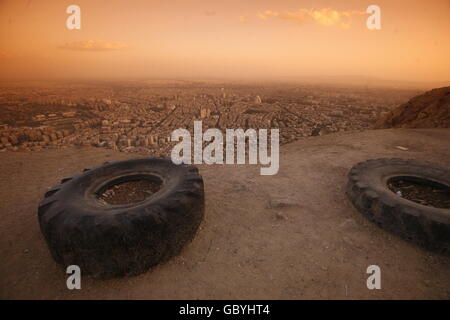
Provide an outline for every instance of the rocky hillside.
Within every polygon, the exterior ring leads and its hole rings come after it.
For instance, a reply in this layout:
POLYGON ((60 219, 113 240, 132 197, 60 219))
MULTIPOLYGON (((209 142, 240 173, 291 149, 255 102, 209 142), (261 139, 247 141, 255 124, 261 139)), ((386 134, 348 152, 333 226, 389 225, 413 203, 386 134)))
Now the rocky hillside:
POLYGON ((415 97, 391 111, 381 118, 380 118, 376 124, 376 128, 450 128, 450 86, 431 90, 421 95, 415 97))

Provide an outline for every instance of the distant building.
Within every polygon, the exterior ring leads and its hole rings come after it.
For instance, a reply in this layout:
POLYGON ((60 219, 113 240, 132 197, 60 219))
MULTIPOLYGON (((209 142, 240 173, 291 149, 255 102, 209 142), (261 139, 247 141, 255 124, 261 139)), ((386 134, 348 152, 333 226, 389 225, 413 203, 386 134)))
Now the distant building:
POLYGON ((67 111, 69 112, 64 112, 61 114, 65 117, 73 117, 77 114, 76 113, 75 111, 67 111))
POLYGON ((211 112, 212 111, 208 108, 201 108, 200 113, 200 118, 203 119, 204 119, 210 116, 211 112))

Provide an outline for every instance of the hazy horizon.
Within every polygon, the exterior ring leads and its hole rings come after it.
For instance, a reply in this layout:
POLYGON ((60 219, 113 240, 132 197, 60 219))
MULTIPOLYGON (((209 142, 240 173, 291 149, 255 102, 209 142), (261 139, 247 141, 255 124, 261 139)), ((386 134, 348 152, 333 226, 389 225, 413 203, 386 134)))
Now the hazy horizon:
POLYGON ((195 1, 90 1, 64 1, 0 0, 0 64, 2 81, 81 79, 89 80, 172 79, 205 79, 257 81, 321 81, 382 83, 404 83, 421 86, 440 86, 450 83, 450 1, 438 0, 428 3, 421 1, 374 1, 344 0, 339 2, 326 0, 282 1, 266 0, 250 3, 230 0, 225 2, 195 1), (381 7, 382 30, 367 30, 365 9, 373 3, 381 7), (67 30, 66 25, 66 9, 71 3, 81 7, 81 30, 67 30))

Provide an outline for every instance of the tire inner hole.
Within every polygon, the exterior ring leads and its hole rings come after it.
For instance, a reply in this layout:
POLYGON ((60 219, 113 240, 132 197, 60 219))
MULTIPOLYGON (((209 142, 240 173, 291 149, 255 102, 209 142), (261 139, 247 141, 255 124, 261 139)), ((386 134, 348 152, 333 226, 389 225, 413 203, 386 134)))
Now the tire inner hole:
POLYGON ((159 177, 151 175, 145 175, 139 174, 137 175, 122 176, 107 183, 96 192, 96 196, 97 200, 104 204, 115 205, 135 204, 144 201, 162 188, 162 181, 159 177))
POLYGON ((422 205, 440 208, 450 209, 450 187, 446 185, 433 181, 417 177, 403 176, 399 176, 388 179, 387 184, 388 188, 398 196, 422 205))

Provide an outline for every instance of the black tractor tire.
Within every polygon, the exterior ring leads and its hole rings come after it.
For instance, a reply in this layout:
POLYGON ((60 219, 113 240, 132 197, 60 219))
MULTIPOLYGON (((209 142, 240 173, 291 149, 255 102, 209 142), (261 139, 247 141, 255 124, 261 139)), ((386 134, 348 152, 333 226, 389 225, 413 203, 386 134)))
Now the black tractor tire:
POLYGON ((450 188, 450 169, 437 164, 403 159, 373 159, 355 165, 348 174, 348 181, 346 189, 346 194, 357 210, 364 214, 367 218, 381 227, 406 239, 414 242, 430 250, 447 255, 450 255, 450 209, 427 206, 405 199, 391 191, 387 185, 389 180, 396 177, 406 177, 410 179, 423 179, 432 184, 436 183, 450 188))
POLYGON ((107 278, 136 275, 144 272, 153 266, 178 254, 184 245, 193 239, 204 216, 204 194, 203 181, 196 167, 184 165, 174 165, 170 159, 145 158, 111 162, 100 166, 86 169, 83 173, 63 180, 47 192, 38 209, 38 218, 40 226, 54 260, 65 267, 78 264, 83 275, 91 275, 96 278, 107 278), (123 205, 110 205, 100 202, 95 193, 115 183, 142 178, 156 181, 163 184, 158 191, 139 203, 123 205))

